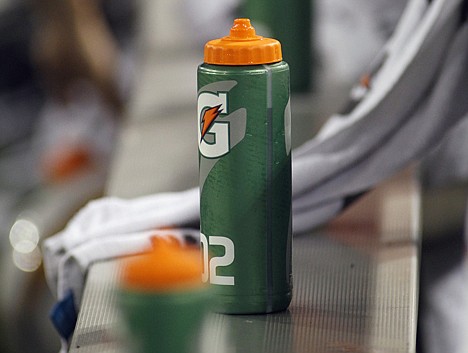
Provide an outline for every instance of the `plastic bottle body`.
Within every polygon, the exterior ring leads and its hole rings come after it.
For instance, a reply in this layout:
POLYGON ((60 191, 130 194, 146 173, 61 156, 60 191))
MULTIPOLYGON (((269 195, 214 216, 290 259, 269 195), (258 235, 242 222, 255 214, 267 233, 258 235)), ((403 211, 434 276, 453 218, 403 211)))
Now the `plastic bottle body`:
POLYGON ((203 259, 203 280, 211 284, 216 298, 216 311, 235 314, 266 313, 286 309, 290 303, 292 290, 291 251, 291 146, 289 88, 289 69, 285 61, 273 64, 248 66, 228 66, 201 64, 198 70, 198 131, 200 178, 201 240, 203 259))

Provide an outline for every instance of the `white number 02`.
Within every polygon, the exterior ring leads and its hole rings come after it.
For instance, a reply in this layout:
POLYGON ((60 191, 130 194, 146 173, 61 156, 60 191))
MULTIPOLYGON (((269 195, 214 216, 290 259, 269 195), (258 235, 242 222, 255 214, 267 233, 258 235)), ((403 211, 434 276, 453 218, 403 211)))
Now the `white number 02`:
POLYGON ((231 239, 221 236, 210 236, 209 240, 202 232, 200 235, 200 240, 202 249, 203 263, 202 281, 205 282, 210 281, 210 283, 220 285, 234 285, 234 276, 225 276, 217 274, 217 268, 220 267, 228 266, 234 262, 234 244, 231 239), (208 247, 210 245, 215 245, 222 246, 226 249, 224 255, 219 257, 213 257, 209 260, 208 247))

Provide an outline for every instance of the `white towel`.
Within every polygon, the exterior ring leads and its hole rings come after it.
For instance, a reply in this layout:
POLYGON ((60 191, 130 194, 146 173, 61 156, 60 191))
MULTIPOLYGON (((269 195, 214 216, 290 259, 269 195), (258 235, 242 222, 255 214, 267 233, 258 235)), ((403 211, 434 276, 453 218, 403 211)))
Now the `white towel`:
POLYGON ((199 231, 196 229, 187 229, 180 228, 176 229, 156 230, 131 233, 119 235, 119 234, 92 239, 73 248, 62 257, 59 262, 57 278, 57 295, 61 300, 71 288, 74 294, 75 302, 78 306, 81 302, 81 294, 84 283, 84 277, 90 265, 98 261, 115 258, 124 255, 138 254, 148 250, 151 246, 151 238, 156 237, 166 237, 168 236, 176 238, 182 243, 189 243, 199 240, 199 231))
MULTIPOLYGON (((468 91, 468 24, 462 21, 463 0, 434 0, 427 5, 424 0, 411 0, 394 35, 385 47, 376 66, 371 67, 370 86, 360 86, 352 92, 362 93, 352 96, 352 109, 345 113, 332 116, 315 138, 293 152, 293 233, 305 232, 337 215, 350 201, 414 161, 419 160, 444 141, 447 136, 453 136, 458 128, 467 124, 468 100, 465 96, 468 91)), ((183 192, 153 195, 129 200, 105 198, 92 202, 77 214, 62 232, 44 242, 45 268, 49 285, 60 300, 71 288, 79 307, 84 276, 88 267, 95 261, 141 251, 154 229, 170 226, 189 228, 182 231, 197 235, 196 225, 199 217, 198 189, 183 192)), ((459 178, 468 179, 467 166, 457 168, 459 178)), ((466 149, 460 152, 466 157, 468 153, 466 149)))
MULTIPOLYGON (((133 244, 136 238, 141 238, 142 234, 149 237, 155 229, 196 224, 199 216, 198 189, 193 189, 185 192, 160 194, 142 197, 131 200, 126 200, 108 197, 93 201, 79 211, 62 232, 46 240, 43 247, 44 257, 44 264, 48 285, 59 300, 63 298, 68 289, 73 289, 75 300, 81 298, 81 289, 82 279, 63 275, 59 276, 59 273, 68 273, 65 268, 69 263, 67 259, 71 257, 78 263, 88 266, 93 263, 89 259, 96 261, 126 254, 132 254, 136 252, 127 246, 126 241, 133 244), (112 248, 112 255, 106 254, 105 249, 100 245, 100 241, 107 243, 109 237, 116 240, 116 244, 112 248), (83 247, 87 249, 88 253, 80 252, 86 259, 82 261, 79 256, 75 255, 75 251, 83 247), (95 248, 96 254, 92 253, 95 248)), ((81 270, 73 272, 82 278, 85 274, 87 267, 81 266, 81 270)), ((76 301, 77 307, 80 301, 76 301)))

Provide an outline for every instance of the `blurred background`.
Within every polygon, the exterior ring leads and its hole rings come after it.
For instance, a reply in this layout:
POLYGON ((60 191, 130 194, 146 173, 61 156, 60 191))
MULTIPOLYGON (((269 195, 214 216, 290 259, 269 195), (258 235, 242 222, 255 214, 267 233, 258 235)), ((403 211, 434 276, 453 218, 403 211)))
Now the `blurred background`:
POLYGON ((293 142, 296 147, 312 137, 326 118, 344 106, 349 90, 390 35, 407 0, 292 0, 225 0, 182 0, 166 1, 144 0, 0 0, 0 337, 0 352, 51 352, 59 350, 59 339, 47 316, 55 299, 45 283, 40 246, 42 240, 60 231, 73 214, 89 200, 107 194, 130 197, 163 191, 178 191, 197 185, 197 158, 196 125, 193 118, 196 107, 196 69, 203 59, 203 45, 207 40, 226 35, 235 17, 250 17, 259 34, 281 39, 285 60, 291 64, 293 142), (156 167, 161 172, 148 179, 148 173, 156 167), (151 148, 143 143, 149 136, 152 141, 151 148))

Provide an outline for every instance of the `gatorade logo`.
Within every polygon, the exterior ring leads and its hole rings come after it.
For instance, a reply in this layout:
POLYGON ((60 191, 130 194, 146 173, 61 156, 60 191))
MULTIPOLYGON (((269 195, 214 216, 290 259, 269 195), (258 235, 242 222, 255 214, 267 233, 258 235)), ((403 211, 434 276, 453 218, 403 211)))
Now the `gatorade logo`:
POLYGON ((208 159, 217 159, 229 153, 232 148, 244 138, 246 126, 246 112, 245 108, 241 108, 231 111, 230 93, 231 89, 237 85, 237 81, 221 81, 209 84, 201 88, 198 95, 198 139, 200 155, 208 159))
POLYGON ((221 107, 221 104, 217 105, 204 111, 202 119, 202 125, 203 123, 201 134, 201 140, 203 140, 206 133, 210 128, 213 124, 215 120, 223 110, 221 107))
POLYGON ((230 131, 230 123, 217 118, 222 114, 228 114, 227 93, 217 92, 218 93, 204 92, 198 96, 198 106, 199 126, 198 130, 199 150, 202 155, 207 158, 218 158, 226 154, 230 151, 229 137, 230 131))
POLYGON ((198 146, 200 154, 199 168, 200 172, 200 187, 202 192, 204 183, 211 170, 221 158, 226 157, 231 150, 239 143, 243 140, 246 134, 247 118, 247 110, 242 106, 242 102, 234 102, 231 93, 237 84, 236 80, 226 80, 208 84, 200 88, 198 92, 197 112, 198 136, 198 146))

